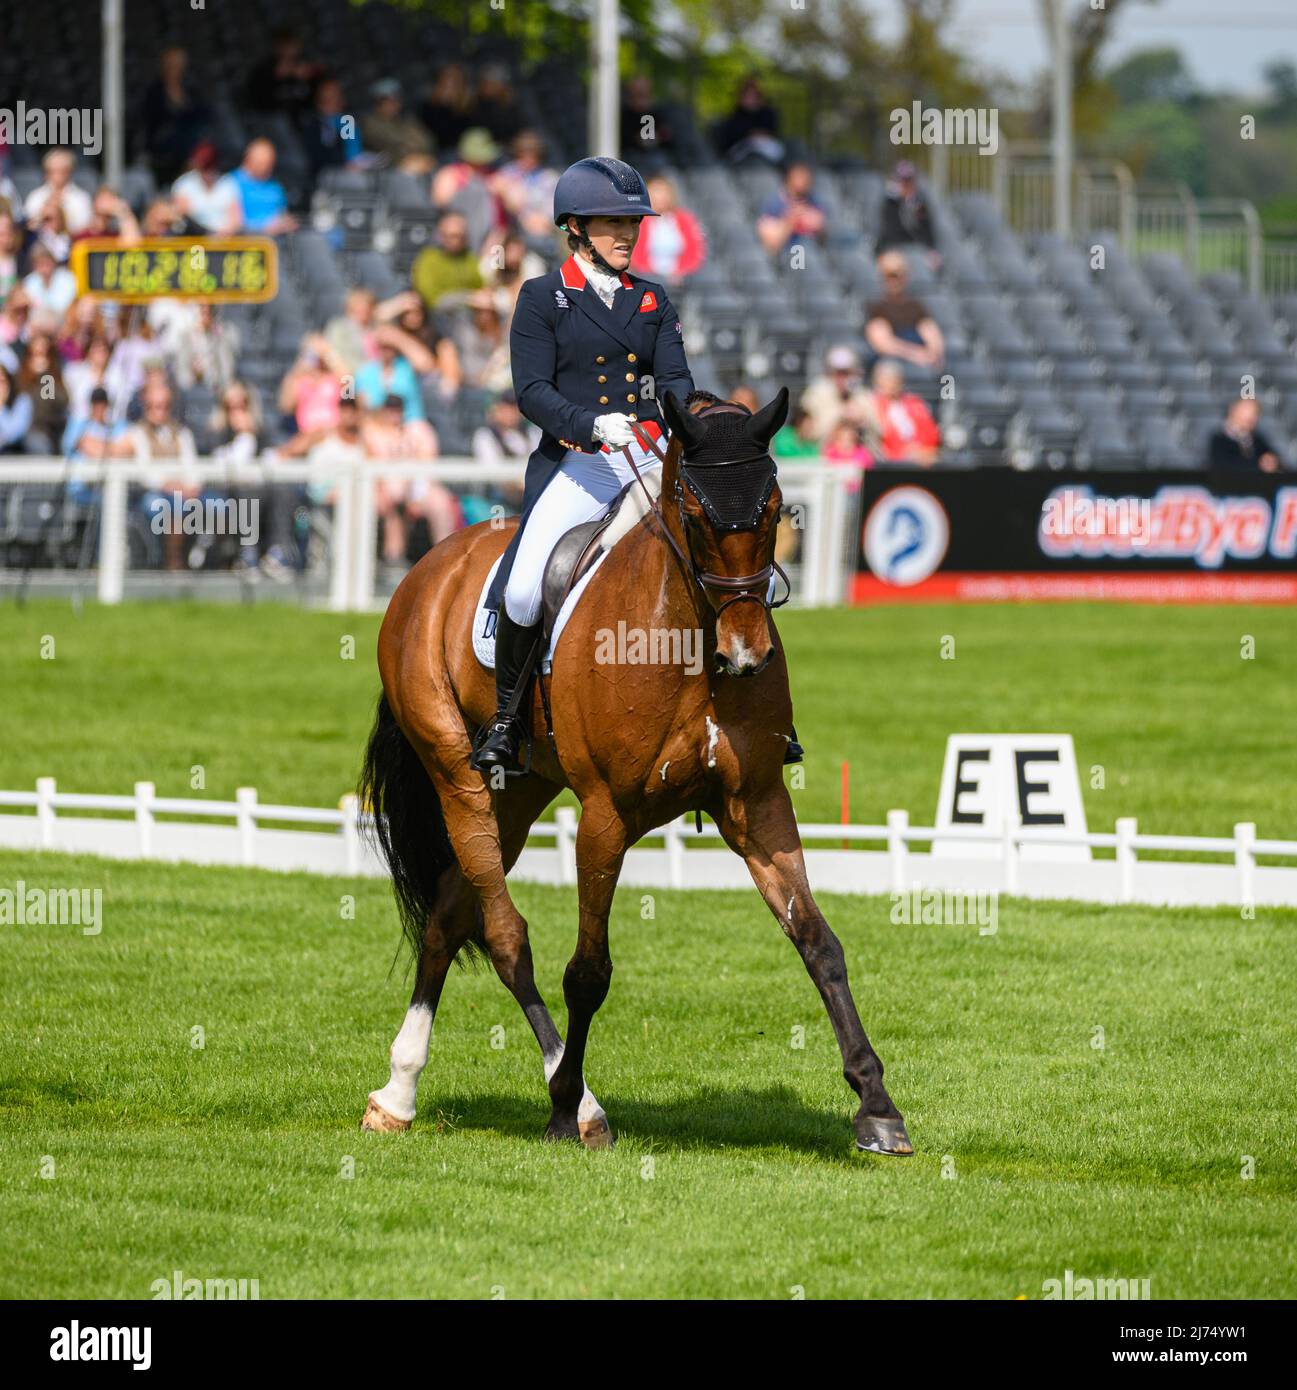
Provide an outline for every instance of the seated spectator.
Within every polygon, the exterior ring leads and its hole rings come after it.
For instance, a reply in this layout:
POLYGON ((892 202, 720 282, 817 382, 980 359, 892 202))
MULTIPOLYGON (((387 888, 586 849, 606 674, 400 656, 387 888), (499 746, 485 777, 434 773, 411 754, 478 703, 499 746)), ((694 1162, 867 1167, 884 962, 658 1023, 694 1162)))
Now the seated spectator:
POLYGON ((494 141, 505 144, 513 140, 522 127, 522 120, 510 82, 508 69, 501 64, 489 64, 482 69, 472 101, 472 124, 484 129, 494 141))
POLYGON ((159 54, 159 74, 145 91, 140 117, 148 160, 159 184, 167 184, 176 179, 190 153, 206 132, 211 120, 211 113, 197 89, 187 76, 188 58, 185 48, 170 45, 159 54))
POLYGON ((132 459, 156 464, 149 477, 141 507, 151 524, 165 511, 173 522, 164 529, 163 555, 167 570, 180 570, 186 538, 174 516, 176 495, 182 500, 199 496, 202 488, 183 471, 197 460, 197 451, 192 432, 174 417, 172 392, 163 380, 155 380, 144 389, 142 419, 129 428, 126 437, 132 459))
POLYGON ((772 257, 809 241, 822 241, 825 231, 825 214, 813 194, 814 173, 810 166, 803 162, 794 162, 787 167, 782 190, 770 198, 762 209, 756 229, 763 246, 772 257))
POLYGON ((85 228, 72 238, 73 242, 86 238, 117 239, 127 246, 139 240, 141 228, 129 204, 114 190, 105 184, 100 186, 93 195, 91 219, 85 228))
POLYGON ((361 134, 365 148, 388 166, 413 175, 430 174, 435 165, 434 142, 425 126, 412 115, 403 110, 403 94, 400 82, 394 78, 386 78, 373 84, 370 89, 373 107, 361 120, 361 134))
POLYGON ((655 102, 652 78, 645 75, 635 75, 624 84, 620 114, 620 135, 621 157, 641 171, 657 169, 669 163, 678 148, 678 140, 668 111, 655 102))
POLYGON ((673 291, 702 266, 706 258, 706 245, 703 230, 691 211, 677 205, 675 187, 669 179, 660 175, 649 179, 647 185, 652 207, 660 215, 642 220, 639 238, 632 253, 631 270, 636 274, 665 283, 673 291))
MULTIPOLYGON (((402 566, 408 555, 408 523, 423 519, 427 524, 433 545, 452 533, 463 523, 460 508, 453 494, 442 484, 430 480, 380 476, 375 485, 375 506, 382 523, 382 552, 385 565, 402 566)), ((404 400, 398 395, 390 395, 373 411, 362 427, 367 456, 371 459, 405 462, 434 459, 439 451, 435 433, 425 420, 406 418, 404 400)))
POLYGON ((149 308, 157 329, 160 352, 170 375, 179 389, 187 390, 201 384, 218 394, 234 380, 240 341, 238 330, 220 316, 217 306, 198 301, 162 301, 149 308))
POLYGON ((553 234, 553 195, 558 176, 556 171, 546 164, 546 147, 543 138, 534 131, 522 131, 513 141, 510 160, 495 173, 494 186, 507 214, 516 221, 526 237, 544 241, 551 241, 553 234))
POLYGON ((25 345, 29 332, 32 302, 21 282, 12 288, 0 311, 0 363, 8 363, 12 372, 17 370, 16 351, 25 345), (10 350, 6 356, 6 349, 10 350))
POLYGON ((51 202, 61 207, 69 234, 76 234, 90 222, 92 212, 90 195, 71 181, 77 162, 71 151, 60 148, 48 151, 42 162, 45 178, 44 182, 27 196, 24 206, 25 220, 32 226, 39 225, 43 211, 51 202))
POLYGON ((469 297, 465 304, 470 316, 459 321, 455 335, 465 379, 472 386, 497 391, 510 389, 512 381, 508 327, 492 292, 488 290, 479 290, 469 297))
POLYGON ((281 456, 288 457, 304 449, 308 461, 319 474, 307 487, 308 497, 314 504, 331 506, 335 500, 339 473, 342 467, 365 462, 369 455, 364 442, 360 404, 353 395, 339 397, 335 402, 336 424, 331 428, 302 435, 279 451, 281 456))
MULTIPOLYGON (((177 236, 199 237, 205 234, 205 228, 192 221, 169 194, 156 197, 146 208, 141 223, 142 234, 146 238, 177 236)), ((243 218, 241 202, 239 208, 239 219, 243 218)))
POLYGON ((272 34, 272 52, 255 65, 249 75, 245 91, 245 105, 254 112, 284 114, 292 119, 297 117, 309 104, 312 85, 320 73, 319 66, 305 58, 302 41, 293 29, 284 26, 272 34))
POLYGON ((510 229, 499 244, 487 247, 479 262, 484 287, 493 291, 496 303, 507 319, 511 319, 518 294, 525 281, 545 273, 547 267, 541 257, 529 249, 525 237, 516 229, 510 229))
POLYGON ((895 167, 891 181, 885 187, 881 206, 879 234, 875 252, 880 256, 892 248, 914 246, 926 247, 929 264, 936 270, 942 260, 935 248, 935 238, 930 211, 925 197, 919 188, 915 166, 909 160, 902 160, 895 167))
POLYGON ((51 316, 59 323, 77 298, 77 287, 75 275, 65 267, 58 264, 54 254, 44 242, 38 241, 32 244, 29 255, 31 271, 21 283, 35 313, 51 316))
POLYGON ((90 416, 90 398, 97 389, 108 395, 109 367, 113 349, 109 339, 101 333, 89 339, 83 359, 68 361, 63 373, 65 386, 68 392, 70 420, 85 419, 90 416))
POLYGON ((834 426, 825 440, 822 449, 822 457, 829 464, 847 470, 850 474, 846 486, 847 492, 857 492, 861 486, 859 474, 873 466, 873 456, 863 442, 860 428, 844 419, 834 426))
POLYGON ((329 320, 324 331, 324 338, 344 367, 347 374, 354 375, 365 361, 377 356, 377 343, 374 335, 376 298, 371 290, 357 286, 348 290, 344 303, 344 313, 329 320))
POLYGON ((820 437, 816 430, 814 415, 801 405, 795 411, 790 422, 785 424, 775 435, 770 449, 776 459, 793 460, 818 458, 820 454, 820 437))
POLYGON ((25 267, 23 248, 23 238, 11 213, 0 211, 0 303, 4 300, 23 275, 25 267))
POLYGON ((502 151, 484 128, 473 127, 461 138, 456 151, 456 159, 437 170, 432 182, 432 203, 439 209, 461 213, 466 221, 468 241, 474 246, 480 246, 489 236, 502 234, 507 225, 507 218, 495 185, 494 167, 502 151))
POLYGON ((875 366, 872 379, 873 389, 870 399, 870 427, 877 441, 876 456, 887 461, 928 466, 937 460, 940 441, 940 431, 925 402, 918 396, 904 392, 904 369, 899 362, 885 359, 875 366))
POLYGON ((525 420, 518 406, 516 397, 511 389, 499 392, 488 408, 486 423, 476 429, 472 438, 472 455, 479 462, 493 464, 527 459, 539 441, 540 435, 538 429, 525 420))
POLYGON ((35 454, 52 455, 56 453, 63 435, 69 411, 69 396, 63 380, 61 366, 52 334, 43 332, 32 334, 17 380, 18 388, 32 401, 32 418, 27 438, 27 452, 35 454))
POLYGON ((335 427, 338 420, 338 401, 342 393, 343 379, 351 374, 321 334, 308 334, 303 340, 301 352, 281 384, 278 403, 281 414, 292 418, 299 433, 309 435, 335 427))
POLYGON ((893 249, 879 258, 878 266, 883 282, 883 297, 868 304, 866 312, 865 339, 877 356, 899 359, 930 370, 940 370, 944 363, 945 346, 942 332, 922 301, 908 293, 909 268, 902 253, 893 249))
POLYGON ((33 418, 33 404, 30 396, 19 388, 16 376, 0 364, 0 455, 26 453, 26 442, 33 418))
POLYGON ((65 365, 81 362, 86 356, 91 341, 96 337, 110 337, 113 332, 104 313, 102 302, 87 295, 77 299, 65 315, 56 337, 56 350, 65 365))
POLYGON ((472 113, 472 98, 464 69, 459 63, 449 63, 440 69, 427 98, 418 112, 419 118, 432 135, 438 152, 445 152, 455 149, 464 133, 474 124, 472 113))
MULTIPOLYGON (((71 464, 100 464, 110 459, 125 457, 131 453, 126 424, 113 418, 109 394, 103 387, 96 387, 87 398, 84 411, 75 410, 71 413, 62 438, 62 452, 71 464)), ((97 499, 97 489, 86 479, 84 471, 74 467, 70 469, 66 493, 66 501, 81 506, 91 506, 97 499)))
POLYGON ((283 186, 273 178, 277 152, 269 139, 259 138, 248 143, 241 165, 226 177, 232 181, 238 192, 241 209, 241 231, 275 236, 295 230, 298 222, 288 212, 287 198, 283 186))
POLYGON ((355 392, 363 406, 370 410, 377 410, 393 395, 402 401, 405 421, 424 421, 425 413, 417 375, 410 361, 399 350, 397 334, 389 327, 377 331, 379 357, 365 362, 355 376, 355 392))
POLYGON ((446 212, 437 225, 437 244, 423 249, 413 263, 411 274, 412 285, 428 308, 435 312, 442 298, 452 292, 467 292, 481 289, 483 282, 477 258, 469 246, 467 220, 458 212, 446 212))
POLYGON ((1240 398, 1229 406, 1223 426, 1210 437, 1207 462, 1210 468, 1231 471, 1258 470, 1268 472, 1278 472, 1283 466, 1269 439, 1258 428, 1261 410, 1260 403, 1254 399, 1240 398))
POLYGON ((207 233, 219 236, 230 236, 237 233, 242 223, 243 211, 238 185, 233 179, 221 177, 217 148, 209 141, 202 141, 190 153, 188 170, 175 180, 171 190, 173 202, 178 211, 207 233))
POLYGON ((73 237, 68 230, 65 216, 61 203, 49 202, 35 223, 29 223, 27 230, 32 239, 27 248, 28 260, 30 265, 34 248, 38 245, 46 247, 60 267, 69 261, 73 237))
POLYGON ((816 440, 824 440, 843 421, 861 427, 869 420, 869 394, 864 384, 859 361, 855 352, 850 347, 839 345, 829 349, 825 357, 825 373, 808 385, 801 399, 801 405, 811 418, 811 433, 816 440))
POLYGON ((785 150, 779 134, 780 120, 778 113, 766 100, 759 79, 751 74, 741 84, 733 111, 715 130, 714 137, 717 150, 724 157, 735 163, 749 157, 759 158, 773 164, 783 163, 785 150))
POLYGON ((121 321, 121 333, 114 347, 107 371, 105 384, 115 402, 125 403, 127 418, 134 421, 143 413, 143 393, 151 375, 163 374, 163 386, 167 385, 163 371, 163 354, 144 305, 136 305, 126 310, 121 321))
POLYGON ((311 107, 302 117, 301 125, 303 142, 313 186, 324 170, 364 166, 364 153, 354 117, 344 115, 345 106, 342 85, 335 76, 326 74, 318 78, 314 86, 311 107))
POLYGON ((405 338, 399 342, 399 347, 424 382, 435 381, 439 395, 444 399, 453 399, 462 384, 463 375, 457 347, 450 336, 440 332, 419 295, 412 290, 403 292, 377 306, 374 317, 379 324, 387 323, 398 329, 405 338), (423 349, 422 356, 415 348, 423 349))

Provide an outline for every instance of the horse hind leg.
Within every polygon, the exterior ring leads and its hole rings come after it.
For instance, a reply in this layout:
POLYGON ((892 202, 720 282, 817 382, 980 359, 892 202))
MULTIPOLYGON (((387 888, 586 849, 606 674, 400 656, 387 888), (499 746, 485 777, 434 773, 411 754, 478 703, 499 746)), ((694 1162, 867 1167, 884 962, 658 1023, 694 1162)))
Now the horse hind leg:
POLYGON ((418 1079, 428 1060, 433 1023, 447 973, 458 951, 480 932, 481 921, 475 898, 457 865, 444 871, 438 902, 428 922, 419 953, 415 987, 404 1019, 390 1050, 390 1077, 387 1085, 369 1095, 361 1129, 373 1132, 397 1132, 409 1129, 415 1116, 418 1079))

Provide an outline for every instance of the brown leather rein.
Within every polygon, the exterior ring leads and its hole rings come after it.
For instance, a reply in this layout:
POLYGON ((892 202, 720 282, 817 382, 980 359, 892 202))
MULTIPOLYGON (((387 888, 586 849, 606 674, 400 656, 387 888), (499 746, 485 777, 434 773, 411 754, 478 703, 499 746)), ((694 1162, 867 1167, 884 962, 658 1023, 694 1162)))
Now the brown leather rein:
MULTIPOLYGON (((704 590, 721 589, 731 594, 713 608, 717 617, 730 605, 745 600, 759 602, 767 611, 785 605, 791 596, 791 584, 784 569, 774 559, 755 574, 740 576, 717 575, 698 566, 692 551, 681 489, 677 488, 677 502, 682 533, 686 539, 683 551, 666 524, 659 502, 648 489, 631 453, 630 446, 622 449, 635 478, 639 483, 651 511, 657 517, 660 531, 684 567, 686 574, 704 590), (771 574, 777 574, 784 582, 787 591, 782 599, 772 603, 767 594, 771 574)), ((637 422, 630 426, 641 447, 650 452, 665 466, 667 456, 650 434, 641 432, 637 422)), ((714 413, 744 413, 737 408, 721 405, 699 412, 699 419, 714 413)))

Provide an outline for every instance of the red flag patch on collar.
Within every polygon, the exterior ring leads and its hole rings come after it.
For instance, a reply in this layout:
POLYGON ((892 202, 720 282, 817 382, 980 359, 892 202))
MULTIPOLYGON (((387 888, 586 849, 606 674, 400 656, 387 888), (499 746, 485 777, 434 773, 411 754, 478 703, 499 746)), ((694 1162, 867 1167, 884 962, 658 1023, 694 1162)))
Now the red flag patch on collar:
POLYGON ((658 307, 655 295, 650 291, 646 291, 641 300, 638 312, 643 313, 653 311, 658 307))

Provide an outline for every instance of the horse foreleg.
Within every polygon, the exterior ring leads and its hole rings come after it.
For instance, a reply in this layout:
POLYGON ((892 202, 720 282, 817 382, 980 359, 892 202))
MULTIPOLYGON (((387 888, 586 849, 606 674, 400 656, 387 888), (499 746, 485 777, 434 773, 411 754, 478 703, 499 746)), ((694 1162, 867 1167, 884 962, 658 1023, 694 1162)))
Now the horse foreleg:
POLYGON ((576 842, 579 904, 579 929, 576 949, 564 973, 564 993, 568 1011, 567 1045, 548 1079, 553 1108, 546 1139, 580 1139, 590 1148, 610 1147, 613 1138, 605 1115, 584 1084, 583 1065, 591 1020, 607 996, 612 970, 608 946, 608 918, 627 843, 627 829, 612 807, 585 801, 576 842))
MULTIPOLYGON (((505 890, 503 903, 486 917, 485 940, 498 976, 519 1004, 532 1029, 541 1051, 545 1077, 550 1082, 564 1054, 564 1044, 536 985, 527 924, 505 890)), ((499 831, 502 867, 506 874, 518 857, 533 822, 560 790, 558 785, 535 777, 513 781, 496 799, 496 817, 499 831)), ((585 1087, 578 1106, 578 1128, 582 1142, 591 1148, 607 1147, 611 1142, 611 1133, 605 1113, 591 1092, 585 1087)))
POLYGON ((418 963, 415 987, 403 1023, 390 1049, 390 1080, 382 1089, 370 1094, 361 1127, 372 1132, 395 1132, 409 1129, 416 1113, 417 1082, 428 1060, 433 1021, 448 969, 461 946, 474 933, 477 923, 476 903, 458 866, 451 866, 443 876, 437 908, 426 928, 418 963))
POLYGON ((787 791, 782 782, 765 795, 753 798, 728 797, 718 824, 727 843, 744 858, 758 890, 796 948, 822 997, 841 1052, 845 1078, 861 1101, 853 1121, 858 1148, 880 1153, 911 1154, 913 1150, 902 1118, 883 1085, 883 1065, 866 1036, 849 987, 843 949, 811 895, 799 834, 787 791))

